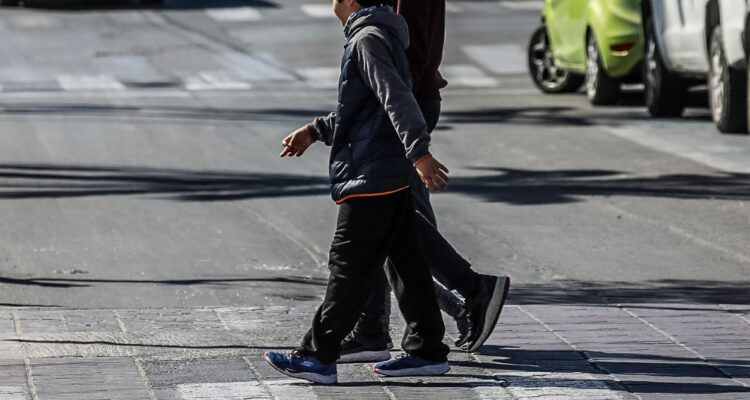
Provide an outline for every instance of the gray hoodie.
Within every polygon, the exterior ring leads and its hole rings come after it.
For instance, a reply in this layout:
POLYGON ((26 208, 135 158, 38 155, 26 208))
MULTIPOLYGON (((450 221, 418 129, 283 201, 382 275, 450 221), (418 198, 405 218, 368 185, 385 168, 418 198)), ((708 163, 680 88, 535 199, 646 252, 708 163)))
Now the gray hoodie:
POLYGON ((311 125, 318 140, 332 146, 330 172, 333 198, 337 201, 350 195, 380 193, 408 186, 409 178, 414 172, 412 163, 428 153, 430 139, 425 121, 411 90, 411 79, 405 50, 408 46, 409 38, 408 28, 404 19, 387 6, 365 8, 351 15, 343 28, 347 40, 342 64, 337 111, 325 117, 315 119, 311 125))

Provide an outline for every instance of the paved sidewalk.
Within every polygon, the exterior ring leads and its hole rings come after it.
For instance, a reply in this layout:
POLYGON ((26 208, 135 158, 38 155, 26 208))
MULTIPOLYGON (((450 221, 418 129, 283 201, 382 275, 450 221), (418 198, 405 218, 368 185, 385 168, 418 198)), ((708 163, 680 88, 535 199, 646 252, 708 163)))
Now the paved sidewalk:
MULTIPOLYGON (((481 353, 473 355, 460 351, 451 352, 452 370, 447 376, 424 379, 388 379, 374 376, 366 365, 340 365, 340 385, 327 387, 303 384, 280 376, 262 361, 262 351, 271 348, 289 349, 297 343, 313 312, 316 302, 304 302, 294 307, 265 307, 129 310, 0 309, 0 400, 82 400, 105 399, 149 400, 322 399, 644 399, 750 399, 750 306, 669 304, 590 305, 507 305, 497 330, 481 353)), ((397 331, 403 329, 394 316, 397 331)))

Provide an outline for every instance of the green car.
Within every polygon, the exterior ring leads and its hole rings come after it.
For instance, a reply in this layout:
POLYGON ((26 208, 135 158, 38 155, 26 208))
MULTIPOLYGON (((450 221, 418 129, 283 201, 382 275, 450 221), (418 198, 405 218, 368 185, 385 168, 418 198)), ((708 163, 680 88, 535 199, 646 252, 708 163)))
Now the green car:
POLYGON ((640 0, 545 0, 542 18, 543 25, 533 33, 528 50, 528 61, 530 73, 536 85, 545 93, 576 92, 585 82, 587 94, 592 104, 601 105, 616 103, 620 97, 621 83, 639 81, 641 74, 640 66, 644 55, 644 41, 641 21, 640 0))

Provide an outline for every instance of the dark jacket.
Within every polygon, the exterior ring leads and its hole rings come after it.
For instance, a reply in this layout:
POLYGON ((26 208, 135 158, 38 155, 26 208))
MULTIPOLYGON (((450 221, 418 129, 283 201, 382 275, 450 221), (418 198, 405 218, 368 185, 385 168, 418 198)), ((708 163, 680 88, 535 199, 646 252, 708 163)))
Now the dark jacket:
POLYGON ((407 23, 388 6, 364 8, 351 16, 344 27, 346 42, 342 60, 337 110, 326 117, 317 118, 311 125, 316 138, 332 146, 329 167, 332 197, 338 203, 351 197, 381 195, 408 187, 414 170, 413 162, 427 154, 430 137, 427 133, 426 124, 411 90, 409 67, 405 51, 409 41, 407 23))
POLYGON ((445 35, 445 0, 397 0, 397 6, 398 14, 402 15, 405 19, 409 28, 410 36, 410 47, 406 50, 411 67, 411 73, 413 80, 413 90, 418 100, 429 100, 440 99, 439 90, 445 87, 447 83, 440 74, 438 70, 442 60, 445 35))

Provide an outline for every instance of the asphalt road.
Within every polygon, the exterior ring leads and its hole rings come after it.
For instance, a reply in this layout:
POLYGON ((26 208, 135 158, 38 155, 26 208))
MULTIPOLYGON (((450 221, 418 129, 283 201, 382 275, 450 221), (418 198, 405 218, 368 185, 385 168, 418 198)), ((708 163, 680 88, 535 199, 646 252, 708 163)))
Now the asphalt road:
MULTIPOLYGON (((3 9, 0 15, 0 284, 0 306, 75 309, 128 309, 269 306, 290 306, 322 297, 326 275, 326 254, 333 232, 336 208, 329 195, 326 180, 327 147, 317 144, 301 159, 279 159, 280 141, 289 131, 334 108, 336 71, 344 41, 338 21, 330 17, 326 1, 172 1, 157 9, 124 2, 91 8, 3 9)), ((433 196, 441 230, 479 271, 512 276, 511 304, 678 303, 705 304, 748 304, 750 275, 750 209, 750 139, 716 133, 706 109, 692 108, 685 119, 650 121, 635 92, 619 107, 591 108, 583 95, 544 96, 534 88, 525 72, 525 43, 539 20, 538 2, 450 2, 444 72, 451 85, 444 91, 444 112, 434 138, 433 153, 452 170, 449 191, 433 196)))

